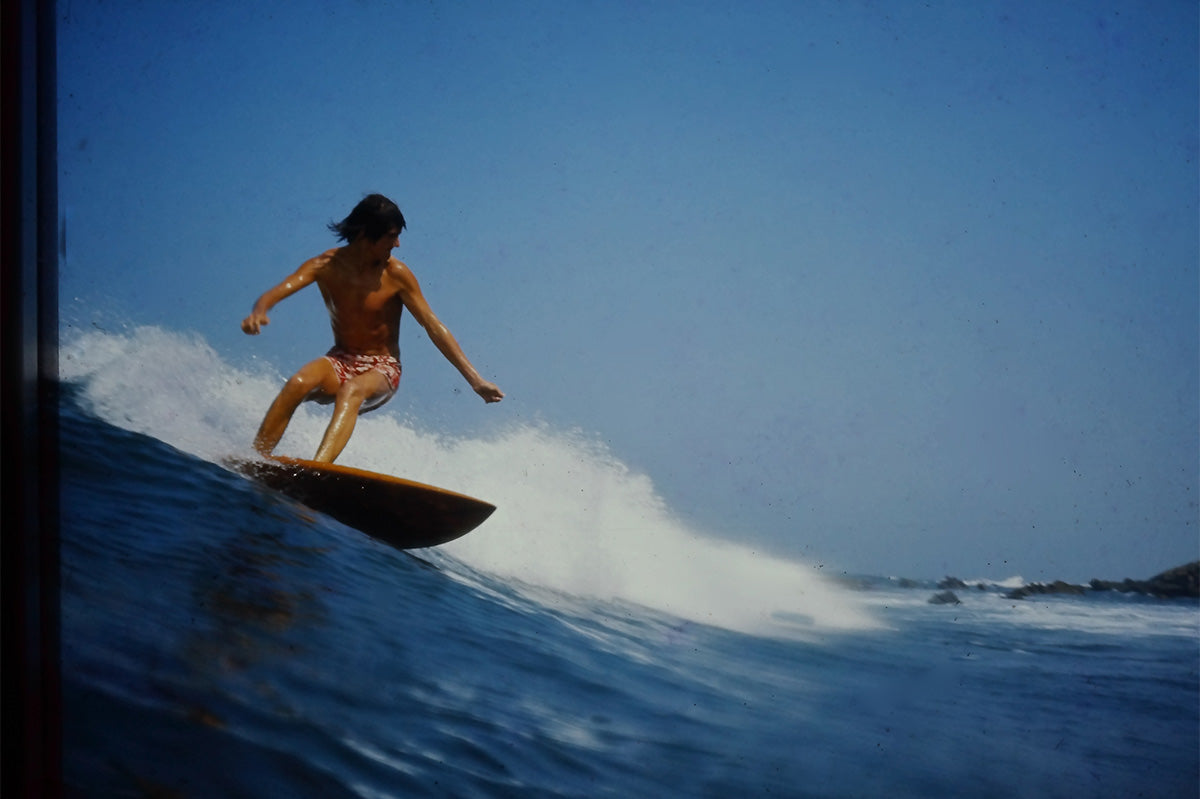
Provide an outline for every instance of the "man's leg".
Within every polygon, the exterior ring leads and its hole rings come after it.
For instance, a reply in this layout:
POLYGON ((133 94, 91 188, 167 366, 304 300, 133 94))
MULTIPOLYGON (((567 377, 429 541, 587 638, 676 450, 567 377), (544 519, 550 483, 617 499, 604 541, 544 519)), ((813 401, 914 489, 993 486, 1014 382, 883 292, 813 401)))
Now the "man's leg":
POLYGON ((322 357, 308 363, 288 380, 266 413, 255 438, 253 446, 261 454, 270 455, 282 437, 296 409, 301 403, 317 394, 324 394, 332 397, 337 394, 339 387, 339 378, 328 360, 322 357))
POLYGON ((376 371, 368 371, 343 383, 337 392, 333 415, 322 441, 314 457, 315 461, 332 463, 345 447, 352 435, 360 408, 364 402, 377 396, 391 391, 391 386, 384 375, 376 371))

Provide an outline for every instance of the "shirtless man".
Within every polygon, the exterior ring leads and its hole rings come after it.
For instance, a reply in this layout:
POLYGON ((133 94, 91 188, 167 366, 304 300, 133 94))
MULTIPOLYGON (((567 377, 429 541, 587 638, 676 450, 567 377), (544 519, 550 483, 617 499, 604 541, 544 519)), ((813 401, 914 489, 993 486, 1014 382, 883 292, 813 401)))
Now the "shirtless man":
POLYGON ((448 329, 438 320, 423 296, 417 280, 407 266, 390 255, 406 223, 398 207, 383 195, 366 196, 342 222, 328 225, 347 245, 326 251, 302 264, 292 275, 260 296, 241 326, 245 333, 256 336, 269 321, 267 314, 279 301, 316 282, 329 312, 335 345, 328 354, 305 365, 288 380, 266 413, 254 441, 255 450, 269 456, 282 437, 298 405, 306 400, 335 405, 332 417, 314 460, 332 463, 350 440, 358 414, 377 408, 389 400, 398 387, 401 372, 398 341, 401 316, 405 307, 425 329, 434 345, 458 369, 477 394, 489 403, 500 401, 505 395, 496 385, 479 376, 448 329))

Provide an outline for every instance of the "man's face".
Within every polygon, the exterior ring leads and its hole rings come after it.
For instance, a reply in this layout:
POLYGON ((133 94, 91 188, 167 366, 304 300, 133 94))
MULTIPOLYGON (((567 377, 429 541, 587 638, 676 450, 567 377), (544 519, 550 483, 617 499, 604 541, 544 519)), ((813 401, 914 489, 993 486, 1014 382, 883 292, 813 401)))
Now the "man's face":
POLYGON ((392 230, 386 235, 375 241, 372 246, 372 253, 378 260, 385 260, 389 258, 392 249, 399 246, 399 230, 392 230))

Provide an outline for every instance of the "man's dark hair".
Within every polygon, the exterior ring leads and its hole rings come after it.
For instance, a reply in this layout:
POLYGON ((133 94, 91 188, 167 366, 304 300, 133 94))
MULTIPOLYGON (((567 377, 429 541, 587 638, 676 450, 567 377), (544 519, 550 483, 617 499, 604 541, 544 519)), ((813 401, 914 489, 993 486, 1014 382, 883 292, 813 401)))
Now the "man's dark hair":
POLYGON ((340 222, 332 222, 327 226, 341 240, 352 242, 363 235, 371 242, 384 237, 394 230, 398 233, 406 228, 405 220, 398 206, 388 198, 380 194, 369 194, 360 201, 346 218, 340 222))

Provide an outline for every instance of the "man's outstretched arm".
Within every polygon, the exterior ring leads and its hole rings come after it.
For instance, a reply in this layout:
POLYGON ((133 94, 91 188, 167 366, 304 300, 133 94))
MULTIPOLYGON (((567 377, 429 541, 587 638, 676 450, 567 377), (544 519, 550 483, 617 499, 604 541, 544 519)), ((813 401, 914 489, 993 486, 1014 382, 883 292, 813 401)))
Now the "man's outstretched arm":
POLYGON ((450 331, 436 316, 425 299, 415 277, 404 267, 402 300, 405 306, 426 331, 433 343, 449 362, 456 367, 478 395, 487 403, 499 402, 505 395, 495 384, 482 378, 473 366, 450 331))
POLYGON ((315 258, 305 263, 284 281, 265 292, 257 299, 249 316, 244 319, 241 325, 243 331, 250 336, 260 334, 261 327, 270 323, 268 312, 279 302, 315 281, 318 263, 315 258))

